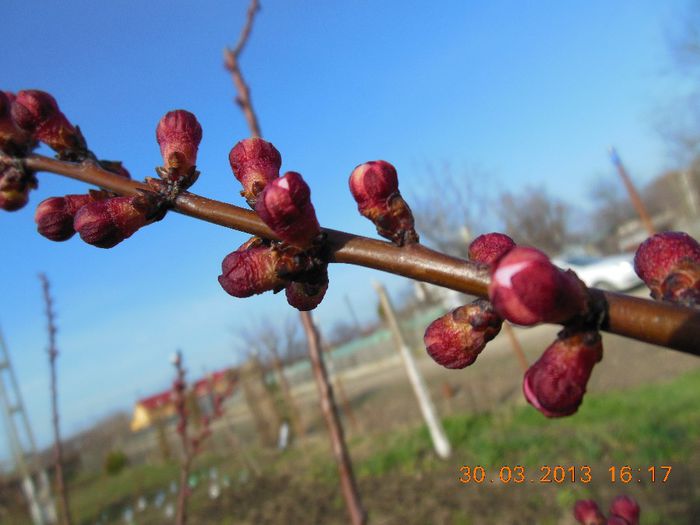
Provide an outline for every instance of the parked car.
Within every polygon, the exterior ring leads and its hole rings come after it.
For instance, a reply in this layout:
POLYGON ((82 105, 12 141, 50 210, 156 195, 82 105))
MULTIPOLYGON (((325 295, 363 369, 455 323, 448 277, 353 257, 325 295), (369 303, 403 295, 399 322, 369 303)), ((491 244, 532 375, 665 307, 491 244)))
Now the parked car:
POLYGON ((553 263, 562 268, 573 270, 586 285, 606 290, 621 291, 628 290, 643 283, 634 272, 633 264, 634 254, 621 254, 609 256, 572 256, 553 259, 553 263))

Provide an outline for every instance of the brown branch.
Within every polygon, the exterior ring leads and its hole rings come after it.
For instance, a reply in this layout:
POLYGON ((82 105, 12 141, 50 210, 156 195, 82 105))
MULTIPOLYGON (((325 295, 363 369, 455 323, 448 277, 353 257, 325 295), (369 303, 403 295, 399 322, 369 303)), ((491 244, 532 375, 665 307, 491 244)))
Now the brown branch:
MULTIPOLYGON (((399 248, 389 243, 330 229, 325 229, 332 262, 358 265, 391 273, 486 298, 489 279, 488 273, 483 267, 467 261, 436 252, 420 245, 415 245, 399 248)), ((606 309, 602 330, 695 355, 700 355, 700 312, 686 307, 629 296, 613 292, 590 289, 606 309)), ((216 224, 266 238, 278 239, 253 211, 185 192, 175 200, 174 211, 216 224)), ((20 162, 30 169, 64 175, 124 195, 136 195, 139 189, 149 189, 144 183, 122 178, 102 169, 93 162, 87 161, 81 164, 60 161, 39 155, 31 155, 23 159, 16 159, 0 152, 0 163, 20 162)))
POLYGON ((315 379, 321 402, 321 407, 331 440, 332 450, 339 468, 341 487, 352 525, 360 525, 366 523, 367 516, 362 506, 344 436, 343 430, 337 408, 332 387, 329 380, 327 371, 321 353, 320 337, 309 312, 300 312, 302 322, 307 338, 310 358, 315 379))
POLYGON ((50 386, 52 417, 52 423, 54 435, 54 460, 55 482, 61 508, 61 520, 64 525, 72 525, 68 491, 65 483, 63 469, 63 452, 60 431, 60 421, 58 409, 56 362, 58 354, 56 343, 56 331, 55 318, 49 282, 45 274, 38 274, 42 285, 47 319, 47 330, 49 338, 48 352, 50 367, 50 386))
POLYGON ((178 493, 176 509, 176 517, 175 521, 176 525, 185 525, 187 522, 187 501, 189 494, 188 480, 190 469, 194 454, 188 438, 188 415, 186 405, 186 394, 187 386, 185 378, 185 370, 182 361, 182 354, 177 350, 173 363, 176 370, 176 377, 172 391, 177 414, 178 416, 177 433, 180 435, 182 447, 182 455, 180 463, 180 467, 178 493))
POLYGON ((255 15, 260 8, 259 0, 251 0, 247 13, 247 18, 236 45, 233 49, 227 47, 224 51, 224 66, 231 74, 234 85, 238 94, 235 100, 245 117, 253 137, 261 137, 262 135, 256 113, 253 109, 249 87, 248 87, 240 70, 239 61, 239 57, 250 35, 255 15))

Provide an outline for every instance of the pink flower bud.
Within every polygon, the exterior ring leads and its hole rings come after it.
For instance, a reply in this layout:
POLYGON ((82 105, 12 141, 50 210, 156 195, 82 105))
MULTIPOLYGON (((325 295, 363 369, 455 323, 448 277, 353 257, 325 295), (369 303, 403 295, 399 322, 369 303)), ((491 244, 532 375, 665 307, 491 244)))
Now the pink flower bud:
POLYGON ((94 246, 102 248, 110 248, 120 243, 148 223, 148 212, 134 203, 135 197, 115 197, 104 200, 100 200, 89 203, 80 208, 75 215, 74 228, 85 242, 94 246))
POLYGON ((490 266, 494 264, 512 249, 515 247, 515 242, 508 236, 504 234, 494 232, 480 235, 473 240, 469 246, 468 255, 469 259, 490 266))
POLYGON ((15 97, 13 94, 0 91, 0 150, 12 155, 20 154, 24 154, 29 147, 32 140, 30 134, 20 129, 15 123, 11 114, 11 107, 15 97))
POLYGON ((620 495, 614 499, 610 507, 609 513, 613 516, 622 518, 627 525, 639 525, 640 509, 639 505, 634 498, 626 495, 620 495))
POLYGON ((29 199, 29 192, 37 187, 37 182, 33 173, 28 171, 21 170, 12 165, 0 166, 0 209, 7 211, 16 211, 24 207, 27 203, 29 199))
POLYGON ((54 98, 48 93, 37 90, 26 90, 18 92, 12 107, 12 117, 19 128, 32 134, 38 140, 43 142, 59 153, 71 150, 85 150, 84 140, 76 128, 71 124, 60 110, 54 98))
POLYGON ((320 276, 313 280, 315 282, 300 282, 294 281, 289 283, 285 289, 285 294, 289 305, 300 311, 309 311, 315 309, 322 301, 328 288, 328 279, 327 268, 324 268, 320 276))
POLYGON ((571 270, 565 272, 553 265, 545 254, 533 248, 516 247, 503 256, 492 270, 492 276, 489 288, 489 296, 497 312, 504 318, 514 323, 526 326, 544 322, 555 323, 567 321, 576 315, 584 312, 586 305, 586 287, 571 270))
POLYGON ((95 198, 94 195, 99 195, 103 198, 107 195, 98 191, 91 194, 71 195, 49 198, 41 202, 37 207, 35 214, 35 220, 38 232, 43 236, 54 241, 65 241, 71 238, 75 234, 74 225, 74 217, 78 210, 89 203, 99 199, 95 198))
POLYGON ((575 503, 574 510, 574 517, 581 525, 605 525, 606 520, 595 500, 579 500, 575 503))
POLYGON ((251 207, 255 208, 258 196, 268 183, 278 178, 281 165, 281 156, 278 150, 270 143, 260 138, 250 138, 238 142, 231 150, 229 154, 229 161, 234 174, 244 187, 241 193, 251 207))
POLYGON ((219 283, 226 292, 235 297, 243 298, 262 293, 269 290, 280 291, 288 282, 278 275, 277 267, 280 262, 280 253, 272 247, 266 245, 259 239, 253 238, 225 257, 222 263, 222 273, 218 278, 219 283))
POLYGON ((310 190, 300 174, 295 172, 287 172, 283 177, 276 179, 268 184, 262 194, 259 195, 255 209, 260 218, 284 241, 295 246, 303 248, 309 247, 313 241, 321 232, 314 208, 310 199, 310 190))
POLYGON ((162 117, 157 126, 156 137, 159 144, 165 167, 174 169, 179 176, 184 176, 194 169, 197 157, 198 147, 202 139, 202 129, 194 114, 184 110, 173 110, 162 117))
POLYGON ((582 401, 594 365, 602 359, 602 346, 600 334, 594 331, 588 331, 560 337, 548 347, 540 358, 527 371, 524 378, 523 388, 526 400, 547 417, 558 417, 570 415, 576 412, 582 401))
POLYGON ((700 244, 684 232, 663 232, 650 237, 640 245, 635 255, 634 264, 636 273, 647 285, 651 291, 651 296, 656 299, 677 302, 691 306, 700 304, 700 244))
POLYGON ((502 322, 489 302, 483 299, 478 299, 469 304, 458 308, 432 322, 425 331, 424 342, 428 353, 433 360, 444 367, 451 369, 463 368, 472 364, 484 348, 487 342, 494 338, 500 331, 502 322))
POLYGON ((411 210, 399 192, 397 172, 393 165, 385 161, 380 160, 369 162, 359 165, 352 171, 349 181, 350 190, 358 206, 359 212, 375 224, 379 235, 388 239, 400 246, 418 242, 418 236, 414 228, 414 220, 411 210))

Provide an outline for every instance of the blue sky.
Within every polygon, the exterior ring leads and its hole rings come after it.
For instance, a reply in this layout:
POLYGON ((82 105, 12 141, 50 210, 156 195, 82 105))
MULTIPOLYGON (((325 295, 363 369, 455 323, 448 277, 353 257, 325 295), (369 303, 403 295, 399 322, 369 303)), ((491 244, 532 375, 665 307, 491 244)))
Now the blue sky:
MULTIPOLYGON (((681 91, 686 81, 675 74, 667 37, 683 17, 685 2, 461 2, 306 2, 264 1, 241 64, 252 91, 264 135, 283 153, 283 169, 302 172, 309 186, 322 225, 372 236, 374 228, 357 214, 346 180, 355 164, 379 158, 395 163, 405 195, 425 187, 426 166, 448 163, 459 177, 474 165, 486 176, 473 184, 486 196, 535 184, 583 208, 590 206, 588 195, 594 178, 614 176, 605 151, 613 143, 640 184, 675 163, 655 128, 659 111, 681 91)), ((239 301, 223 293, 216 280, 222 258, 247 238, 242 234, 173 214, 109 251, 93 248, 76 239, 54 244, 35 233, 33 207, 48 196, 84 192, 86 186, 51 174, 40 174, 40 188, 22 212, 0 214, 3 270, 0 275, 0 320, 40 445, 50 443, 46 334, 37 272, 46 272, 51 280, 58 313, 59 374, 62 423, 66 434, 83 428, 112 409, 129 409, 136 398, 166 387, 172 375, 167 356, 181 347, 192 376, 233 363, 243 349, 235 331, 262 318, 273 324, 293 314, 282 296, 263 296, 239 301)), ((30 3, 14 0, 3 3, 2 90, 37 88, 52 92, 70 120, 80 125, 92 149, 102 158, 121 159, 136 178, 147 177, 160 162, 154 127, 165 112, 182 107, 197 114, 204 131, 198 165, 203 175, 192 190, 206 196, 243 205, 226 158, 231 147, 249 133, 234 100, 232 82, 222 66, 222 48, 236 42, 248 2, 80 1, 30 3)), ((376 312, 370 278, 380 279, 395 290, 404 281, 365 269, 333 266, 329 293, 316 314, 323 328, 348 315, 344 301, 347 294, 364 320, 376 312)), ((0 458, 6 455, 5 433, 0 433, 0 458)))

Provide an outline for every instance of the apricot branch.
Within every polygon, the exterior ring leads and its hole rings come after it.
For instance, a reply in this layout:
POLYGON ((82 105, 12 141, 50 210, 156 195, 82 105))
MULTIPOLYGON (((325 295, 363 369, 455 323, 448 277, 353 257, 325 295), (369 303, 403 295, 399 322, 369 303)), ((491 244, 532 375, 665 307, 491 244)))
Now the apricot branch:
MULTIPOLYGON (((469 294, 486 297, 490 279, 488 269, 483 265, 442 254, 418 244, 414 244, 400 248, 390 243, 331 229, 321 229, 326 236, 326 245, 331 263, 353 264, 384 271, 469 294)), ((618 293, 589 288, 589 292, 603 307, 603 317, 600 328, 605 331, 678 350, 689 354, 700 355, 700 311, 674 304, 633 297, 618 293)), ((150 189, 147 184, 121 177, 103 168, 90 158, 78 163, 59 160, 36 154, 16 158, 0 151, 0 164, 7 166, 21 165, 26 170, 49 172, 85 182, 120 195, 135 195, 150 189)), ((172 204, 173 211, 219 225, 268 239, 280 240, 254 212, 233 205, 210 199, 185 191, 176 197, 172 204)))

